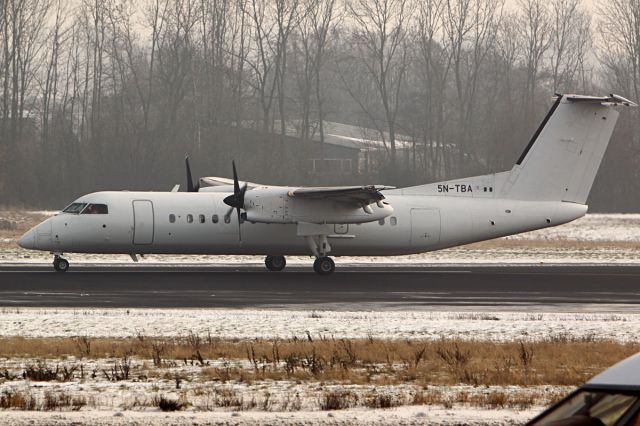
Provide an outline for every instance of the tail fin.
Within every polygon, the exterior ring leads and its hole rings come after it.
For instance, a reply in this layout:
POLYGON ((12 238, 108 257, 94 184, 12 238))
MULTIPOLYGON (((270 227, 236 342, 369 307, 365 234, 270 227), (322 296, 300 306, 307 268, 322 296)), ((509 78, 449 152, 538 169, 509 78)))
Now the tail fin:
POLYGON ((619 105, 634 106, 638 105, 619 96, 597 97, 573 95, 558 95, 557 100, 508 176, 502 190, 503 196, 514 199, 544 201, 565 201, 585 204, 618 118, 619 114, 613 107, 619 105))

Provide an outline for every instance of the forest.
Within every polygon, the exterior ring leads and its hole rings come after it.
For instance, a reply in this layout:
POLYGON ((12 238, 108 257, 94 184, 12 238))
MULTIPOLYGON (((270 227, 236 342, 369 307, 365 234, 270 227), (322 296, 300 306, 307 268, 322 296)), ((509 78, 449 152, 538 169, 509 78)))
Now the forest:
MULTIPOLYGON (((287 126, 294 126, 299 143, 315 138, 324 143, 326 122, 344 123, 374 133, 383 148, 376 150, 376 168, 346 177, 343 184, 374 183, 403 186, 510 169, 553 102, 553 93, 616 94, 640 101, 640 0, 487 0, 0 0, 0 207, 61 208, 78 195, 104 189, 168 190, 176 183, 184 184, 184 154, 190 154, 196 175, 229 176, 234 158, 244 179, 275 184, 323 184, 305 173, 287 173, 281 162, 288 144, 282 143, 287 126), (261 142, 259 149, 243 140, 249 128, 261 142)), ((623 111, 590 198, 593 211, 625 212, 640 211, 640 113, 636 108, 623 111)), ((301 171, 307 159, 300 158, 301 171)))

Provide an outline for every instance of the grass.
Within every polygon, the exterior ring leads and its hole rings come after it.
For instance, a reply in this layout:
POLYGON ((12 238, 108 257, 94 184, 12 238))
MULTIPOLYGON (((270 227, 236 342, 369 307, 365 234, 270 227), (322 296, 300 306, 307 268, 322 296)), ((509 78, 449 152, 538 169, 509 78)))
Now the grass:
POLYGON ((75 382, 86 389, 99 382, 127 392, 145 383, 146 394, 133 393, 122 402, 124 409, 158 408, 169 412, 191 407, 203 410, 225 410, 294 411, 303 409, 339 410, 353 407, 386 408, 414 404, 450 407, 458 405, 494 409, 523 409, 556 401, 569 389, 618 361, 640 350, 640 344, 593 339, 574 339, 567 335, 551 337, 545 341, 501 343, 455 339, 437 341, 365 339, 335 339, 320 337, 280 340, 225 340, 190 334, 183 337, 158 339, 142 336, 126 339, 98 338, 51 338, 29 339, 18 337, 0 338, 3 359, 0 363, 0 409, 39 410, 75 410, 102 406, 98 395, 68 392, 68 386, 75 382), (26 379, 27 388, 16 392, 15 385, 26 379), (51 382, 44 386, 38 385, 39 380, 51 382))
MULTIPOLYGON (((36 338, 6 337, 0 339, 3 356, 9 358, 47 359, 50 363, 32 363, 19 374, 8 372, 0 362, 0 381, 22 376, 37 380, 69 381, 80 376, 82 360, 112 358, 110 369, 98 373, 114 381, 140 378, 144 364, 146 377, 180 365, 199 367, 199 374, 204 380, 252 382, 258 380, 276 380, 323 381, 352 384, 381 384, 410 383, 423 386, 464 384, 491 386, 517 385, 522 386, 546 385, 575 386, 616 362, 639 351, 640 344, 592 339, 573 339, 569 336, 553 336, 544 341, 499 343, 482 341, 448 340, 433 341, 364 339, 335 339, 327 338, 275 340, 224 340, 187 335, 181 338, 152 339, 141 336, 129 339, 89 338, 36 338), (243 364, 219 364, 214 360, 243 360, 243 364), (76 362, 53 362, 74 356, 76 362)), ((175 374, 167 372, 165 377, 175 381, 175 374)))

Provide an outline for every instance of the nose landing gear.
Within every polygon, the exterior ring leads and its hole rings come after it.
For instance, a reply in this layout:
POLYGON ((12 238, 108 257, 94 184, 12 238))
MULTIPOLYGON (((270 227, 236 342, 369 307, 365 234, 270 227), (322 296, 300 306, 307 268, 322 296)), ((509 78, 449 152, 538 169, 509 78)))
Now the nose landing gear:
POLYGON ((69 262, 65 259, 63 258, 59 255, 55 255, 54 258, 53 263, 54 269, 58 272, 66 272, 69 268, 69 262))
POLYGON ((271 271, 281 271, 285 268, 286 264, 286 260, 284 256, 270 256, 270 255, 265 257, 265 264, 267 268, 271 271))

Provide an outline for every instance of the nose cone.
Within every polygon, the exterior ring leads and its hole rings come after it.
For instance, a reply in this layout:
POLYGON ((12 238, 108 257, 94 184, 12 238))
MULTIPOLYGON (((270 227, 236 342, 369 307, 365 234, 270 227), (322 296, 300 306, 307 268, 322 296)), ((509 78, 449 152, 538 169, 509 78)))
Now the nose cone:
POLYGON ((19 239, 18 244, 21 247, 25 249, 36 249, 36 234, 35 229, 31 229, 28 231, 19 239))

